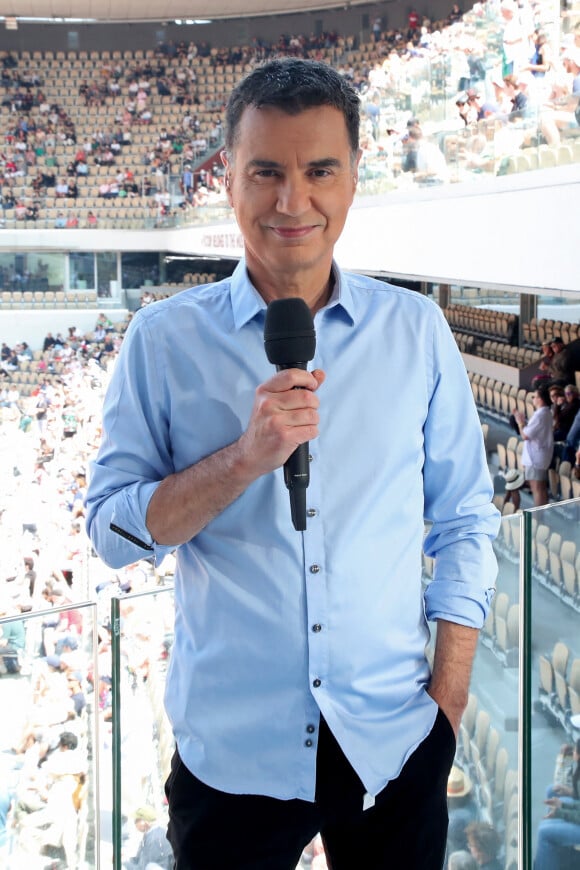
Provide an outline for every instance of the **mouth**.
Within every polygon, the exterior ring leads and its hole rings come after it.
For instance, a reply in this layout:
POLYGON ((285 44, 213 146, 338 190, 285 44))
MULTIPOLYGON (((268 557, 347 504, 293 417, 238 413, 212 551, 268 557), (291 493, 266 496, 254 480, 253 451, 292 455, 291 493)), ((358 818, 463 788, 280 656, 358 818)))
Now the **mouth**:
POLYGON ((270 226, 269 228, 273 234, 283 240, 299 240, 305 238, 313 232, 318 227, 315 225, 308 225, 304 226, 295 227, 277 226, 270 226))

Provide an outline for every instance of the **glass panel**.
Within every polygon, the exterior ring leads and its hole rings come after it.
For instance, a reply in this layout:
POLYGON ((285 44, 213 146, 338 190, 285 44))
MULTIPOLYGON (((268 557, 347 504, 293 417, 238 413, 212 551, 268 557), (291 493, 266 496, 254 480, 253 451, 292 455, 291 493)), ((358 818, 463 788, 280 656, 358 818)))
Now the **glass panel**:
MULTIPOLYGON (((173 639, 174 608, 172 588, 130 595, 112 601, 112 624, 118 628, 114 651, 113 673, 119 673, 119 718, 115 716, 114 751, 115 762, 118 766, 115 777, 115 815, 113 831, 120 833, 119 842, 115 842, 115 851, 120 850, 124 864, 136 855, 143 836, 143 828, 135 814, 145 806, 151 817, 150 825, 162 828, 161 842, 164 849, 167 819, 163 787, 169 772, 174 746, 173 734, 163 704, 166 672, 173 639)), ((164 868, 171 853, 168 842, 164 853, 156 861, 164 868)))
MULTIPOLYGON (((526 589, 531 597, 531 689, 533 705, 531 744, 531 845, 541 870, 580 867, 580 852, 573 847, 580 844, 580 782, 577 775, 574 786, 573 770, 579 771, 579 753, 574 754, 574 746, 580 748, 580 648, 580 501, 551 504, 531 512, 531 570, 526 578, 526 589), (558 816, 576 808, 576 824, 558 816), (553 806, 545 804, 546 799, 553 801, 553 806)), ((560 467, 560 476, 571 473, 569 469, 560 467)))
POLYGON ((0 253, 0 290, 18 291, 59 290, 63 289, 65 281, 65 253, 31 252, 29 253, 0 253))
POLYGON ((99 780, 97 767, 99 751, 97 720, 98 707, 94 702, 96 631, 96 607, 86 604, 75 608, 58 608, 49 612, 21 615, 1 609, 0 632, 4 642, 0 656, 0 708, 3 712, 0 729, 0 778, 1 822, 7 810, 6 826, 0 829, 0 866, 18 870, 53 867, 88 870, 97 866, 99 780))
POLYGON ((91 252, 73 252, 69 254, 70 260, 70 289, 94 289, 95 285, 95 255, 91 252))
POLYGON ((123 289, 134 289, 149 285, 158 285, 160 281, 159 256, 157 253, 141 252, 130 253, 129 252, 121 254, 122 273, 122 285, 123 289))
POLYGON ((480 837, 495 844, 495 854, 505 856, 505 868, 509 867, 512 860, 517 862, 518 840, 518 804, 519 754, 518 739, 519 717, 519 608, 520 544, 522 537, 522 514, 503 517, 499 535, 494 546, 499 568, 496 592, 489 615, 481 633, 474 663, 469 702, 461 724, 455 762, 448 786, 450 823, 448 839, 448 856, 455 851, 472 850, 480 837))
POLYGON ((111 290, 116 288, 117 274, 117 256, 116 252, 99 252, 96 254, 97 268, 97 291, 99 297, 110 297, 115 295, 111 290))

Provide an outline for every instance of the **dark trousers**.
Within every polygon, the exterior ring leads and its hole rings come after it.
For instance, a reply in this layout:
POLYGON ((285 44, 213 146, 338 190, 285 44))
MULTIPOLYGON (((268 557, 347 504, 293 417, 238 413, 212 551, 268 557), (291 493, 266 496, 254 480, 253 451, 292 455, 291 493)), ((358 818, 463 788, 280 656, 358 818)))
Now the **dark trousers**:
POLYGON ((169 804, 168 836, 175 855, 175 870, 295 870, 304 848, 317 833, 321 833, 330 870, 352 870, 360 867, 384 870, 442 870, 448 825, 446 786, 456 747, 452 728, 441 710, 431 732, 406 762, 398 778, 390 782, 376 798, 374 807, 363 810, 364 787, 325 723, 321 718, 317 757, 316 795, 314 804, 297 799, 286 801, 258 795, 238 795, 221 792, 204 784, 189 772, 176 751, 165 789, 169 804))

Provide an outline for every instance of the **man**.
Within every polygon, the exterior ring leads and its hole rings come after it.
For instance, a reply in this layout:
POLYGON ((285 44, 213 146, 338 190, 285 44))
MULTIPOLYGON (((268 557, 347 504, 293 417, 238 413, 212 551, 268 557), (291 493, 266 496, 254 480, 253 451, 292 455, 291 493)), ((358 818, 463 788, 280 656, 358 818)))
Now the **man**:
POLYGON ((157 815, 153 807, 145 805, 140 807, 135 811, 134 820, 136 829, 142 837, 136 854, 123 864, 126 870, 171 870, 173 866, 173 858, 171 848, 166 836, 164 829, 157 820, 157 815))
POLYGON ((332 259, 357 185, 359 97, 346 80, 324 63, 289 59, 258 66, 231 94, 226 113, 225 187, 244 240, 245 256, 230 279, 140 309, 127 332, 104 409, 104 437, 87 495, 87 525, 95 548, 109 565, 119 567, 148 555, 158 561, 176 547, 176 627, 166 700, 178 747, 166 788, 170 810, 169 835, 179 869, 239 868, 293 870, 305 845, 320 830, 334 870, 355 866, 441 868, 447 825, 446 788, 477 638, 492 595, 496 569, 490 541, 498 527, 480 428, 463 362, 440 310, 420 294, 342 272, 332 259), (265 307, 271 300, 302 297, 315 316, 317 339, 312 372, 291 368, 274 374, 263 349, 265 307), (293 529, 282 467, 299 444, 309 441, 308 529, 301 534, 293 529), (423 546, 438 561, 435 577, 424 596, 420 578, 425 516, 432 526, 423 546), (427 619, 439 620, 433 672, 426 661, 427 619), (394 412, 403 380, 412 401, 404 428, 394 412))
POLYGON ((502 866, 497 856, 500 846, 500 839, 498 833, 490 823, 473 821, 467 826, 466 833, 468 841, 469 849, 476 861, 477 865, 480 870, 501 870, 502 866))
POLYGON ((560 143, 562 131, 577 130, 580 124, 580 111, 579 107, 580 93, 580 48, 573 45, 566 49, 562 56, 562 63, 566 73, 565 78, 559 77, 554 80, 549 100, 543 109, 540 118, 540 129, 548 145, 556 145, 560 143))
POLYGON ((578 396, 578 390, 574 384, 568 384, 564 387, 555 384, 550 386, 549 393, 552 404, 554 439, 555 442, 565 442, 567 436, 570 430, 580 406, 580 400, 578 396))
MULTIPOLYGON (((0 674, 18 674, 21 669, 21 659, 25 650, 26 636, 24 621, 19 619, 13 619, 0 626, 0 674)), ((16 616, 20 614, 19 608, 6 601, 6 604, 0 603, 0 617, 16 616)))
POLYGON ((563 386, 569 383, 574 383, 576 367, 580 349, 580 343, 576 340, 568 344, 564 344, 563 340, 559 337, 554 337, 551 342, 551 346, 553 353, 550 364, 550 368, 554 379, 553 383, 563 386))

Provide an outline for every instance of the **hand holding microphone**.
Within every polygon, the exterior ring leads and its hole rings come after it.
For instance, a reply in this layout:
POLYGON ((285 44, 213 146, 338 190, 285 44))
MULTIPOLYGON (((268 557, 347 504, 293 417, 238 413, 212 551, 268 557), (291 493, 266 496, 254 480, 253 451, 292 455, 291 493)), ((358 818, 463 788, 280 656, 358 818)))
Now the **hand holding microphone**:
MULTIPOLYGON (((314 356, 316 343, 314 325, 311 312, 304 300, 300 298, 290 298, 272 301, 267 308, 264 336, 264 340, 267 357, 271 363, 275 364, 278 372, 290 369, 306 370, 307 364, 314 356)), ((292 521, 295 529, 301 531, 306 529, 306 492, 309 482, 309 448, 308 439, 297 446, 284 463, 284 480, 289 491, 292 521)), ((298 384, 292 389, 300 389, 302 385, 298 384)))

